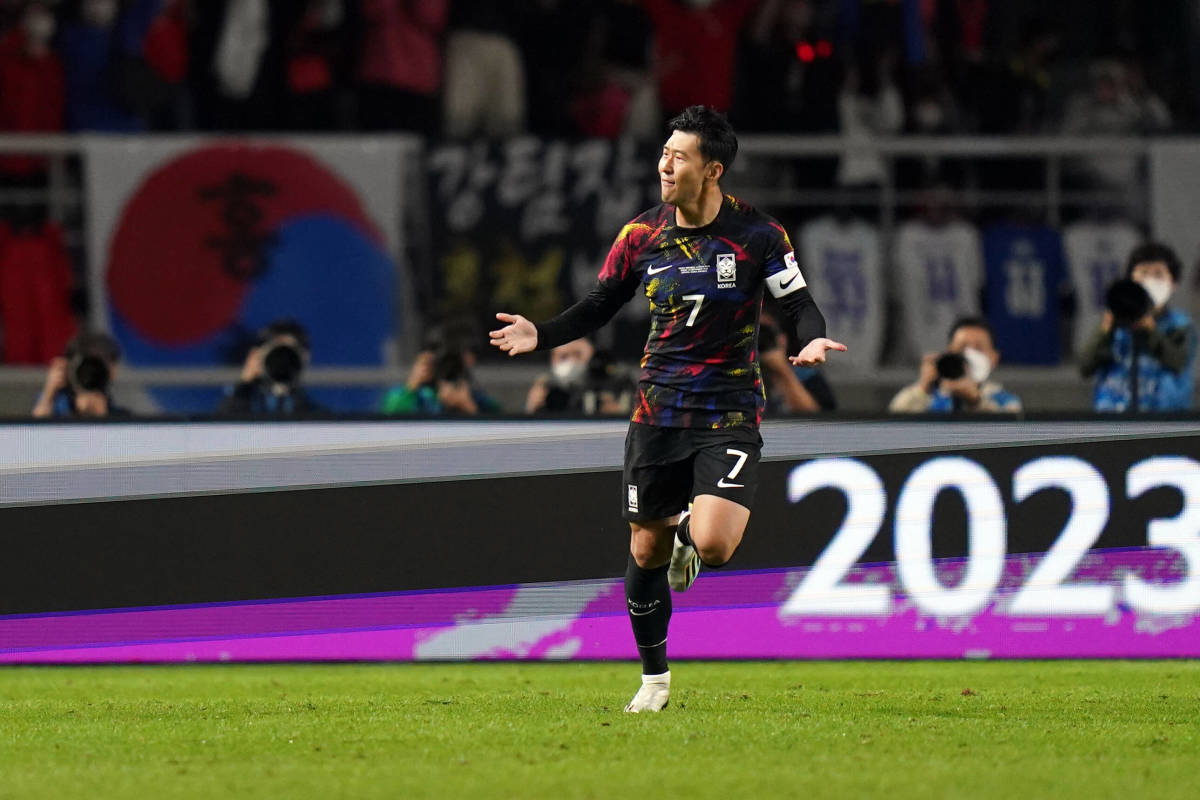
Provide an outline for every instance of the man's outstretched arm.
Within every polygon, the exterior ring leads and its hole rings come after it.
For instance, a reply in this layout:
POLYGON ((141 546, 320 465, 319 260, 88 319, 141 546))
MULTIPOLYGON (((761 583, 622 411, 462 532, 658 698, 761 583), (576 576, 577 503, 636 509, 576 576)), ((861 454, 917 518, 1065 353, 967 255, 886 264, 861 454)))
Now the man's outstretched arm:
POLYGON ((511 356, 538 350, 547 350, 588 335, 607 323, 632 296, 635 285, 627 290, 622 283, 600 280, 584 298, 550 320, 535 324, 523 316, 497 312, 496 319, 509 324, 502 328, 490 332, 490 343, 511 356))
POLYGON ((777 299, 794 324, 801 349, 798 355, 788 357, 791 364, 799 366, 812 366, 825 362, 827 350, 843 351, 847 349, 845 345, 830 339, 826 338, 826 324, 824 318, 807 288, 799 288, 777 299))

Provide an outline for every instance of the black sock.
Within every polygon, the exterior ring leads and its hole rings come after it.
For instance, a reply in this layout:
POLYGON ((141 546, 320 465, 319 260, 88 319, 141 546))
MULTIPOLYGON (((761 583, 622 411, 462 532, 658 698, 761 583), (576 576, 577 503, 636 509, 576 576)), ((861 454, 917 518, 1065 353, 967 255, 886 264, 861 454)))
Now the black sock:
POLYGON ((672 609, 670 592, 667 580, 668 565, 651 569, 642 569, 630 554, 625 577, 625 589, 630 620, 634 636, 642 662, 642 672, 646 675, 656 675, 668 671, 666 652, 667 632, 672 609))
POLYGON ((682 544, 692 546, 693 544, 690 537, 690 523, 691 517, 689 514, 677 525, 676 534, 682 544))

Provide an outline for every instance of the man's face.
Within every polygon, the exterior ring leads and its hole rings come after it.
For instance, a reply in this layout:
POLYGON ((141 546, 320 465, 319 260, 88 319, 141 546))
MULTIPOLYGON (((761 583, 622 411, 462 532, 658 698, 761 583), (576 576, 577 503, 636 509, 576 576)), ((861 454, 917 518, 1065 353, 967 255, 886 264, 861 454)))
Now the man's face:
POLYGON ((999 354, 995 347, 989 332, 984 328, 973 326, 964 326, 956 330, 951 340, 949 347, 950 352, 961 353, 968 348, 979 351, 988 357, 991 362, 993 368, 998 364, 999 354))
POLYGON ((587 340, 579 339, 559 346, 551 350, 550 357, 551 366, 561 363, 578 363, 586 365, 592 357, 594 350, 591 344, 587 340))
POLYGON ((700 140, 696 134, 674 131, 664 145, 658 168, 660 176, 662 202, 677 206, 693 203, 699 198, 707 174, 712 171, 712 163, 706 163, 699 149, 700 140))

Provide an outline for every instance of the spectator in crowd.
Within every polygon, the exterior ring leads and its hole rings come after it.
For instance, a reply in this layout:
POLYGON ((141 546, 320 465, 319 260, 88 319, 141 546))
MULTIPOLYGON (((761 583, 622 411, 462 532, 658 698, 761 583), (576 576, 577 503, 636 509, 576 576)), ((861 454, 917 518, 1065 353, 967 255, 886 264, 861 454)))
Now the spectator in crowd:
POLYGON ((225 415, 286 416, 318 412, 323 410, 311 400, 302 385, 302 376, 310 361, 310 345, 307 331, 300 323, 292 319, 280 319, 272 322, 263 329, 245 358, 240 379, 229 391, 216 413, 225 415))
POLYGON ((1096 375, 1093 406, 1098 411, 1180 411, 1192 408, 1193 374, 1197 342, 1196 327, 1187 313, 1168 304, 1181 278, 1182 267, 1174 251, 1165 245, 1151 242, 1135 247, 1127 262, 1126 278, 1144 289, 1141 308, 1131 314, 1126 313, 1119 291, 1128 296, 1130 287, 1116 284, 1109 290, 1108 304, 1099 329, 1090 344, 1082 350, 1081 371, 1085 377, 1096 375))
POLYGON ((468 347, 463 347, 451 338, 442 341, 435 337, 417 354, 405 385, 393 388, 385 396, 382 405, 383 413, 391 415, 474 416, 481 414, 497 413, 501 410, 498 402, 474 383, 472 372, 475 362, 474 352, 468 347))
POLYGON ((75 337, 67 346, 62 355, 51 360, 43 388, 31 413, 35 418, 101 418, 128 415, 129 411, 115 404, 111 392, 121 354, 119 346, 111 336, 97 332, 84 332, 75 337))
POLYGON ((653 23, 660 103, 665 117, 669 118, 692 105, 705 105, 724 112, 729 110, 733 101, 734 62, 739 33, 746 20, 756 7, 758 0, 641 0, 653 23))
POLYGON ((456 0, 451 6, 445 60, 444 133, 453 139, 479 135, 501 138, 525 131, 527 113, 525 67, 512 28, 518 17, 515 0, 456 0))
POLYGON ((203 127, 218 130, 271 130, 283 127, 288 119, 284 106, 287 97, 289 59, 292 44, 291 33, 296 30, 308 9, 308 3, 289 0, 213 0, 192 4, 195 18, 190 48, 197 114, 203 127))
MULTIPOLYGON (((63 130, 65 97, 63 68, 60 59, 51 47, 56 28, 56 21, 49 4, 35 0, 26 6, 17 25, 0 38, 0 131, 18 133, 54 132, 63 130)), ((42 157, 22 156, 6 156, 0 159, 0 170, 7 175, 22 178, 37 176, 44 172, 46 162, 42 157)))
POLYGON ((1053 63, 1061 49, 1061 37, 1057 29, 1041 18, 1034 18, 1024 23, 1017 52, 1009 54, 1002 53, 987 61, 980 70, 970 72, 962 95, 978 130, 985 134, 1019 133, 1024 134, 1043 133, 1048 126, 1049 99, 1054 88, 1053 63))
POLYGON ((586 45, 588 55, 580 66, 577 86, 570 99, 570 114, 575 130, 584 136, 603 138, 632 137, 643 140, 655 137, 661 132, 657 90, 652 72, 653 26, 645 10, 634 0, 599 0, 586 27, 590 32, 586 45))
POLYGON ((788 339, 771 314, 764 310, 760 319, 759 342, 759 361, 765 386, 768 414, 812 413, 836 409, 836 402, 831 388, 820 370, 814 368, 794 367, 788 359, 788 339))
POLYGON ((572 100, 586 77, 592 99, 610 118, 618 134, 624 111, 612 101, 620 96, 606 94, 597 49, 599 32, 592 24, 593 8, 576 0, 526 0, 520 16, 519 37, 524 66, 529 128, 542 136, 561 138, 576 134, 572 116, 574 110, 572 100))
POLYGON ((189 40, 190 8, 189 0, 163 0, 160 10, 153 20, 145 36, 141 61, 133 59, 124 65, 127 87, 135 97, 135 105, 148 121, 151 128, 162 130, 182 130, 192 126, 192 108, 186 91, 190 46, 189 40))
POLYGON ((814 0, 765 0, 747 24, 738 52, 739 67, 732 119, 739 128, 756 131, 801 132, 831 132, 837 129, 837 66, 831 41, 817 37, 814 25, 814 0))
POLYGON ((47 220, 44 212, 35 206, 19 205, 5 211, 6 222, 0 225, 0 335, 4 364, 44 364, 62 352, 77 331, 75 280, 72 262, 66 247, 64 233, 59 226, 47 220))
POLYGON ((848 147, 838 167, 837 181, 840 186, 853 187, 877 185, 883 182, 885 175, 884 161, 870 145, 875 137, 895 134, 902 130, 905 118, 903 100, 894 80, 896 53, 893 49, 877 55, 873 52, 863 52, 848 72, 838 98, 838 114, 840 130, 848 147))
POLYGON ((146 129, 146 121, 134 110, 136 97, 129 94, 131 87, 124 79, 136 84, 133 73, 142 54, 147 33, 159 12, 162 0, 133 0, 124 8, 115 0, 82 0, 77 17, 69 20, 63 25, 59 46, 65 74, 67 127, 73 131, 136 132, 146 129))
POLYGON ((957 321, 951 329, 946 352, 926 354, 922 360, 917 381, 899 391, 888 405, 891 413, 1019 412, 1023 409, 1019 398, 991 378, 1001 354, 996 350, 992 331, 986 320, 978 317, 966 317, 957 321))
POLYGON ((609 353, 597 352, 589 339, 578 339, 552 349, 550 353, 550 373, 537 378, 527 394, 525 409, 527 414, 564 413, 590 415, 626 415, 632 410, 634 383, 627 373, 614 363, 609 353))
MULTIPOLYGON (((1090 66, 1088 88, 1069 97, 1061 128, 1062 134, 1076 136, 1130 136, 1163 132, 1170 127, 1170 116, 1162 102, 1144 94, 1140 99, 1133 94, 1124 65, 1114 60, 1098 60, 1090 66)), ((1139 178, 1137 158, 1118 155, 1097 155, 1084 160, 1082 177, 1086 182, 1125 191, 1136 185, 1139 178)))
POLYGON ((289 128, 301 130, 331 130, 337 127, 339 120, 339 93, 341 66, 346 54, 347 12, 343 0, 305 0, 303 13, 292 24, 286 44, 286 81, 289 128))
POLYGON ((362 9, 364 31, 358 68, 357 106, 359 125, 364 131, 401 130, 431 135, 439 131, 441 119, 440 94, 443 85, 442 38, 450 8, 449 0, 363 0, 362 9))

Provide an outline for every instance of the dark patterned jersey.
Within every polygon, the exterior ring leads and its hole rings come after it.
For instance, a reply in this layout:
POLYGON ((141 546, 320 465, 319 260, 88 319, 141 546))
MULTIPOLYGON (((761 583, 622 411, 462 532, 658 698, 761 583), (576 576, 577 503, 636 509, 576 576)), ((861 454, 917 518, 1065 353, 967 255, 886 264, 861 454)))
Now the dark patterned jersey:
POLYGON ((675 207, 664 203, 642 214, 622 228, 599 276, 599 288, 627 300, 641 287, 650 303, 650 330, 641 364, 638 399, 631 417, 634 422, 668 427, 715 428, 759 424, 765 403, 762 379, 756 355, 759 319, 764 285, 780 298, 806 286, 786 232, 776 221, 727 195, 715 220, 699 229, 676 226, 675 207))

